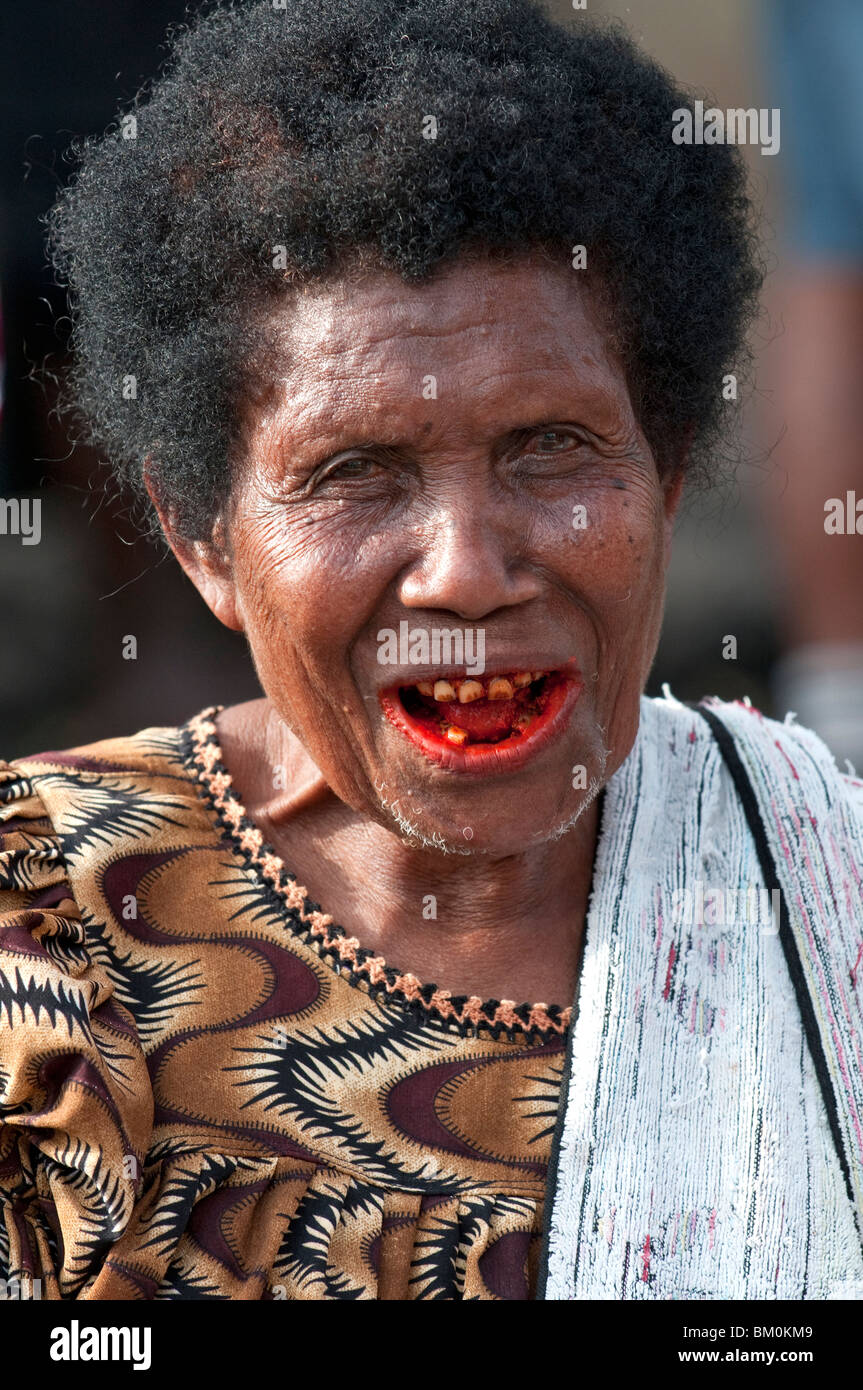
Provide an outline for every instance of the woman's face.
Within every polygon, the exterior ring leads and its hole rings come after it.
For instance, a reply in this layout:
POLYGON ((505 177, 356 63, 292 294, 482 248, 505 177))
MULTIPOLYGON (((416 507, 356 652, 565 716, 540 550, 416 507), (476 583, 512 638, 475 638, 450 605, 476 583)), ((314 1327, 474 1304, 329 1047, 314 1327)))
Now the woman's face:
POLYGON ((417 287, 386 271, 305 290, 285 313, 282 379, 274 399, 249 422, 248 449, 226 516, 227 561, 210 560, 193 575, 222 621, 245 630, 265 693, 342 800, 390 827, 410 825, 421 840, 454 849, 507 854, 542 841, 572 822, 629 752, 638 727, 639 700, 658 641, 671 523, 679 488, 662 486, 653 456, 636 420, 623 373, 578 271, 529 256, 513 264, 465 260, 417 287), (561 673, 508 698, 491 701, 488 680, 531 672, 561 673), (484 641, 482 697, 460 702, 457 683, 484 641), (437 701, 426 692, 441 678, 448 678, 457 698, 437 701), (460 663, 456 636, 447 653, 445 631, 474 643, 460 663), (401 652, 387 634, 409 633, 401 652))

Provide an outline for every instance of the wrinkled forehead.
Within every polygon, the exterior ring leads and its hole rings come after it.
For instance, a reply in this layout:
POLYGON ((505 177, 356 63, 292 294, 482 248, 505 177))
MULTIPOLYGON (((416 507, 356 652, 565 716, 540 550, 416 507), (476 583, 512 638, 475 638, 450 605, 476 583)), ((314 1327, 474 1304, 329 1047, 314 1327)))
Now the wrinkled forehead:
POLYGON ((566 265, 536 256, 527 255, 505 260, 477 257, 451 262, 425 281, 407 281, 394 270, 367 268, 352 274, 331 276, 303 287, 294 299, 285 323, 286 345, 319 360, 328 355, 342 355, 354 348, 372 354, 377 345, 409 344, 413 354, 430 356, 445 349, 445 343, 486 338, 506 351, 522 344, 544 355, 551 365, 556 351, 583 341, 596 347, 602 343, 604 326, 590 286, 566 265))
POLYGON ((564 407, 589 413, 594 424, 611 423, 632 412, 625 376, 594 287, 564 262, 530 255, 505 261, 475 258, 451 264, 423 282, 406 282, 397 272, 371 268, 352 274, 334 276, 296 290, 272 318, 277 386, 270 403, 275 412, 290 407, 293 421, 322 412, 350 413, 353 407, 385 419, 417 400, 428 404, 427 415, 479 406, 504 420, 510 404, 514 419, 523 417, 527 397, 537 419, 554 418, 564 407))

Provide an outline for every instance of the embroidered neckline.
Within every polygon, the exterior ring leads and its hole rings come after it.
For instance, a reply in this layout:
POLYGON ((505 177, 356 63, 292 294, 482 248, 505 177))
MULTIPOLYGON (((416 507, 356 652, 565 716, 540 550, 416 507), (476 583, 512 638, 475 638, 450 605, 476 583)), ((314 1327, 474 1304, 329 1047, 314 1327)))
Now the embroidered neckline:
POLYGON ((483 1000, 477 996, 455 996, 434 984, 423 984, 417 977, 388 965, 385 959, 353 938, 311 899, 251 819, 232 785, 232 777, 225 765, 215 719, 224 707, 214 704, 190 719, 181 729, 184 763, 223 835, 230 841, 232 847, 287 911, 290 932, 311 945, 336 974, 346 977, 349 983, 386 1002, 395 1001, 466 1036, 479 1036, 482 1030, 495 1036, 522 1034, 528 1038, 540 1040, 565 1034, 571 1020, 572 1008, 541 1004, 518 1004, 509 1000, 483 1000))

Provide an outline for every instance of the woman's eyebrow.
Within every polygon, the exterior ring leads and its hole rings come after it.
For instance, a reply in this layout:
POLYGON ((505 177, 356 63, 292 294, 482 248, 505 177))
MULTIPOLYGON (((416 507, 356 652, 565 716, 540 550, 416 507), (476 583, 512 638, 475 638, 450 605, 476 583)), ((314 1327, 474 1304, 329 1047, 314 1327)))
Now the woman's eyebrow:
MULTIPOLYGON (((417 451, 437 447, 440 442, 434 432, 436 422, 432 414, 410 431, 352 429, 349 421, 340 429, 331 428, 319 433, 304 434, 290 445, 290 454, 297 459, 314 455, 318 460, 350 450, 373 450, 399 458, 408 457, 417 451)), ((598 442, 604 437, 603 426, 607 427, 612 421, 597 421, 590 410, 573 410, 573 401, 554 410, 527 410, 522 418, 513 417, 484 431, 484 435, 495 450, 504 449, 521 436, 546 429, 572 430, 598 442)), ((447 430, 446 422, 442 421, 438 427, 447 430)))

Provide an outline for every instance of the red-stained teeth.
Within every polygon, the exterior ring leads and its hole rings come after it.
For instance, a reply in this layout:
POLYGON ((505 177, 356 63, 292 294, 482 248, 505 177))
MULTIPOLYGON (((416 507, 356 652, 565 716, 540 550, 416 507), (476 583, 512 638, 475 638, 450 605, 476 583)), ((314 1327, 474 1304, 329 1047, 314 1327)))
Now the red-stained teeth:
POLYGON ((456 700, 456 690, 450 682, 445 680, 439 680, 434 683, 433 692, 433 698, 439 702, 452 702, 456 700))
POLYGON ((488 699, 492 701, 498 701, 511 699, 514 694, 514 684, 507 679, 502 677, 495 677, 489 682, 488 693, 488 699))
POLYGON ((453 679, 441 679, 417 682, 415 688, 421 696, 443 703, 457 702, 465 704, 482 699, 501 701, 513 698, 516 692, 547 676, 548 672, 521 671, 507 676, 495 676, 485 682, 475 678, 453 679))
POLYGON ((498 771, 517 768, 559 734, 584 685, 571 662, 564 668, 534 672, 516 671, 477 678, 460 674, 390 687, 381 693, 382 710, 387 719, 432 761, 451 771, 498 771))
POLYGON ((500 704, 513 699, 528 687, 550 675, 547 671, 522 671, 504 675, 499 675, 483 680, 471 677, 450 679, 442 678, 417 682, 413 688, 419 696, 444 704, 457 703, 464 706, 477 701, 487 701, 500 704))
MULTIPOLYGON (((478 681, 474 679, 468 679, 458 683, 458 701, 463 704, 469 703, 475 700, 484 698, 484 692, 483 685, 478 681)), ((495 698, 490 695, 489 698, 495 698)))

